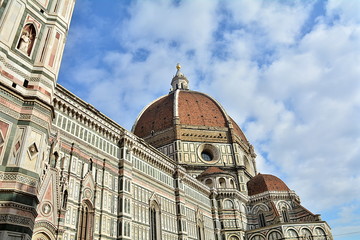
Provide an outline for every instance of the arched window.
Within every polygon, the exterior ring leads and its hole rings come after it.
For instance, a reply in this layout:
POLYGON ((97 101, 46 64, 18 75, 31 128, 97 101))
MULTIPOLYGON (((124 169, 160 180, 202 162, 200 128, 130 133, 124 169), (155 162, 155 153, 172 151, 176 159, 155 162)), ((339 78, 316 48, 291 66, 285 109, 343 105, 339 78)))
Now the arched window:
POLYGON ((223 208, 226 209, 233 209, 234 207, 234 205, 232 201, 230 200, 224 200, 223 204, 223 208))
POLYGON ((81 207, 78 224, 78 240, 87 240, 92 238, 93 226, 93 210, 89 203, 85 202, 84 202, 81 207))
POLYGON ((291 240, 295 240, 299 239, 298 235, 296 231, 292 229, 291 229, 287 231, 288 239, 291 240))
POLYGON ((208 187, 212 187, 213 186, 213 182, 212 179, 206 179, 205 183, 208 187))
POLYGON ((282 235, 278 232, 276 231, 271 232, 268 236, 268 240, 280 240, 282 239, 282 235))
POLYGON ((28 56, 32 55, 31 54, 32 49, 34 45, 34 43, 36 36, 36 32, 35 28, 33 24, 27 24, 23 27, 19 41, 16 48, 28 56))
POLYGON ((220 188, 225 188, 226 186, 226 182, 224 178, 220 178, 219 181, 220 188))
POLYGON ((196 222, 197 238, 199 240, 205 240, 205 239, 204 222, 202 213, 197 208, 196 215, 196 222))
POLYGON ((198 223, 197 226, 197 234, 198 240, 204 240, 205 238, 204 231, 204 227, 203 223, 198 223))
POLYGON ((326 237, 325 231, 324 230, 320 228, 316 228, 315 231, 315 235, 317 236, 315 236, 317 240, 324 240, 328 239, 326 237))
POLYGON ((266 226, 266 222, 265 217, 263 213, 259 213, 258 218, 260 228, 261 227, 265 227, 266 226))
POLYGON ((68 191, 66 190, 65 189, 63 196, 62 208, 65 209, 67 208, 68 195, 68 191))
POLYGON ((309 230, 305 228, 303 229, 302 230, 302 236, 304 240, 312 240, 313 238, 311 233, 310 230, 309 230))
POLYGON ((289 222, 289 216, 287 208, 283 207, 281 211, 282 217, 284 222, 289 222))
POLYGON ((160 213, 160 209, 159 205, 156 201, 152 201, 150 205, 150 240, 159 240, 161 235, 161 224, 160 213))
POLYGON ((230 237, 229 240, 240 240, 238 236, 233 235, 233 236, 230 237))
POLYGON ((265 238, 264 237, 260 235, 255 235, 257 236, 254 236, 250 239, 253 240, 264 240, 265 238))

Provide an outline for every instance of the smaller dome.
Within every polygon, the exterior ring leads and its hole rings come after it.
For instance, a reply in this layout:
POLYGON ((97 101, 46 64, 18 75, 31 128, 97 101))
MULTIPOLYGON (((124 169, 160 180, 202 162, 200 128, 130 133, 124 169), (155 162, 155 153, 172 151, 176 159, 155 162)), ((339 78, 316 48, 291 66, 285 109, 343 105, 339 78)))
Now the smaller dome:
POLYGON ((287 187, 287 186, 282 180, 275 176, 267 174, 260 174, 260 173, 247 182, 248 194, 250 196, 254 195, 268 191, 284 191, 286 192, 291 190, 287 187))
POLYGON ((213 166, 211 167, 209 167, 198 176, 198 178, 199 178, 210 175, 215 174, 225 174, 226 172, 217 167, 213 166))

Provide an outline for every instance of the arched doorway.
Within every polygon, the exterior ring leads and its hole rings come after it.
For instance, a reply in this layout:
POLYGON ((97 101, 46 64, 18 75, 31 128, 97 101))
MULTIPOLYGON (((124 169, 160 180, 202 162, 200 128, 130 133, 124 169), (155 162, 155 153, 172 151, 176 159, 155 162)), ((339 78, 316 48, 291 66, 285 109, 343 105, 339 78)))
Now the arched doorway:
POLYGON ((43 232, 38 232, 40 233, 36 233, 32 238, 32 240, 52 240, 47 234, 43 232))

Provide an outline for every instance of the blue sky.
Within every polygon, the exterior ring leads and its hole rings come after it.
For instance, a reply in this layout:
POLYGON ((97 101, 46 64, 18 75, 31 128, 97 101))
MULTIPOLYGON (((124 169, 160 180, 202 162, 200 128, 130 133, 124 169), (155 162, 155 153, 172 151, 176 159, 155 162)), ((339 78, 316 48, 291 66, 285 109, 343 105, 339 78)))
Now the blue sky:
POLYGON ((189 80, 191 89, 205 92, 217 99, 242 128, 258 154, 257 163, 259 172, 275 174, 280 177, 300 196, 303 205, 315 213, 320 213, 332 228, 336 240, 360 239, 360 66, 360 1, 355 0, 311 1, 266 1, 254 0, 242 1, 223 0, 151 1, 77 0, 61 68, 58 82, 129 130, 141 109, 157 97, 169 93, 171 77, 176 73, 175 65, 179 62, 182 66, 182 71, 189 80))

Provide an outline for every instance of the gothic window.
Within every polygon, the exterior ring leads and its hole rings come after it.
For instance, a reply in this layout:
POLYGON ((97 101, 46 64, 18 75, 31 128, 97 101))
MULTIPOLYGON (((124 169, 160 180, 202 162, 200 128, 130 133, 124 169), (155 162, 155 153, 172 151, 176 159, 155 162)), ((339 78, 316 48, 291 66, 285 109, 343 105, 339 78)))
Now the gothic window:
POLYGON ((200 209, 198 209, 195 214, 196 216, 196 225, 197 239, 200 240, 205 240, 206 238, 205 239, 204 223, 203 216, 199 210, 200 209))
POLYGON ((197 236, 198 238, 196 239, 200 240, 204 240, 205 239, 204 236, 204 226, 202 225, 197 224, 197 236))
POLYGON ((19 41, 16 48, 28 56, 30 56, 34 43, 36 36, 36 32, 35 28, 33 24, 27 24, 23 27, 19 41))
POLYGON ((65 209, 67 208, 68 195, 68 191, 66 190, 65 189, 63 197, 62 208, 65 209))
POLYGON ((265 227, 266 226, 266 222, 265 217, 263 213, 259 213, 258 218, 260 228, 261 227, 265 227))
POLYGON ((156 201, 152 201, 150 205, 150 240, 159 240, 161 235, 161 227, 160 212, 160 208, 157 202, 156 201))
POLYGON ((93 212, 88 203, 83 203, 81 208, 80 217, 78 223, 78 240, 84 240, 91 239, 92 234, 93 218, 93 212))

